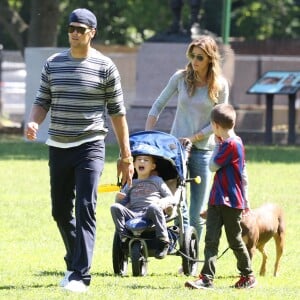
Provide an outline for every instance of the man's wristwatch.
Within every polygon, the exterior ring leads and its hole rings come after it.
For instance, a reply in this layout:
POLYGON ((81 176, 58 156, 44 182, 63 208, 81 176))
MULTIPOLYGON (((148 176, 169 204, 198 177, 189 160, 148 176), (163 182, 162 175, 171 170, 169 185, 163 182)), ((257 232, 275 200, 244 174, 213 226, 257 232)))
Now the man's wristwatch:
POLYGON ((133 163, 133 157, 131 156, 129 157, 127 157, 122 159, 121 158, 122 162, 130 164, 133 163))

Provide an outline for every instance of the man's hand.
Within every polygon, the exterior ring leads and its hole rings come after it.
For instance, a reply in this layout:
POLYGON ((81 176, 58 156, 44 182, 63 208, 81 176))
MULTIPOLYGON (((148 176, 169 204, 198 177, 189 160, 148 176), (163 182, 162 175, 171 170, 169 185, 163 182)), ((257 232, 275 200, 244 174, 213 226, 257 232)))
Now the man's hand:
POLYGON ((122 186, 124 186, 126 182, 128 186, 131 187, 132 183, 132 179, 134 172, 134 168, 133 163, 128 163, 124 162, 120 159, 118 159, 117 164, 117 178, 119 178, 122 174, 121 181, 122 186))
POLYGON ((38 123, 34 122, 31 122, 27 123, 27 125, 25 129, 25 135, 28 140, 35 140, 37 137, 37 132, 39 127, 38 123))

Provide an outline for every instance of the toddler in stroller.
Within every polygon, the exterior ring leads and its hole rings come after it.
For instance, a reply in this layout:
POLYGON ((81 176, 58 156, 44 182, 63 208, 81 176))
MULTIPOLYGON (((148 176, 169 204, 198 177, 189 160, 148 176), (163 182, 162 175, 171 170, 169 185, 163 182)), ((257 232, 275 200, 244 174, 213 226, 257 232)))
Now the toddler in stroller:
POLYGON ((111 206, 111 213, 117 232, 119 233, 122 244, 126 244, 128 241, 131 235, 125 227, 126 221, 138 217, 142 217, 152 221, 155 228, 157 243, 157 248, 154 256, 158 259, 164 258, 167 254, 169 242, 165 213, 172 211, 172 207, 176 204, 173 195, 168 187, 161 177, 157 176, 156 165, 156 160, 154 156, 142 155, 138 155, 134 157, 134 166, 137 178, 133 179, 132 187, 125 186, 120 193, 117 194, 116 199, 118 201, 111 206))
POLYGON ((182 265, 184 274, 188 275, 196 273, 198 258, 198 238, 195 228, 191 226, 183 226, 182 208, 186 197, 185 184, 194 179, 186 179, 186 154, 180 142, 173 135, 157 131, 144 131, 131 134, 130 139, 131 154, 134 158, 135 174, 132 187, 125 187, 117 194, 116 201, 111 207, 111 212, 116 228, 114 236, 112 253, 114 273, 118 275, 126 275, 129 256, 131 259, 133 276, 144 276, 147 272, 148 257, 164 258, 168 254, 182 255, 182 265), (176 225, 166 226, 171 220, 176 220, 176 225))

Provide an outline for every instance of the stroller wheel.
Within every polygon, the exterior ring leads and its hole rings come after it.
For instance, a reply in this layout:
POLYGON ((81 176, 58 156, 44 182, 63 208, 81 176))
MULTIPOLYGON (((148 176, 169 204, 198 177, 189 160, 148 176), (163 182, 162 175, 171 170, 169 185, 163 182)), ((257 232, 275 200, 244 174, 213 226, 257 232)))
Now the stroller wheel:
POLYGON ((139 241, 134 241, 131 246, 131 252, 132 270, 133 276, 145 276, 147 273, 147 264, 148 264, 146 255, 145 246, 139 241))
POLYGON ((124 250, 124 246, 123 248, 121 242, 118 232, 115 232, 113 242, 112 258, 113 262, 113 267, 115 275, 119 275, 123 276, 127 274, 128 262, 128 248, 124 250))
POLYGON ((189 226, 186 231, 184 235, 184 239, 182 247, 182 252, 187 256, 182 256, 182 261, 183 273, 188 276, 190 275, 194 275, 197 273, 198 261, 198 255, 199 257, 198 248, 198 240, 197 233, 195 228, 191 226, 189 226))

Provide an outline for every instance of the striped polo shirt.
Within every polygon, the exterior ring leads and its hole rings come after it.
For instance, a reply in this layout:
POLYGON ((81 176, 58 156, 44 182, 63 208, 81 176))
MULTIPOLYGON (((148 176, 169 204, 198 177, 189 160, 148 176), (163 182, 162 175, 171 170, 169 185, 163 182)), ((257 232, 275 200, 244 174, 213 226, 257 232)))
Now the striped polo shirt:
POLYGON ((107 114, 112 116, 117 115, 126 115, 126 110, 124 104, 120 76, 118 71, 111 59, 105 56, 95 49, 91 49, 87 58, 79 59, 71 57, 70 50, 66 50, 60 53, 55 54, 48 58, 42 70, 40 85, 34 104, 42 106, 46 111, 50 111, 49 139, 55 143, 62 144, 79 144, 88 140, 104 139, 108 131, 107 120, 107 114))

